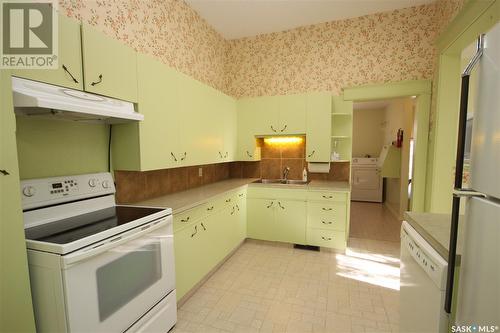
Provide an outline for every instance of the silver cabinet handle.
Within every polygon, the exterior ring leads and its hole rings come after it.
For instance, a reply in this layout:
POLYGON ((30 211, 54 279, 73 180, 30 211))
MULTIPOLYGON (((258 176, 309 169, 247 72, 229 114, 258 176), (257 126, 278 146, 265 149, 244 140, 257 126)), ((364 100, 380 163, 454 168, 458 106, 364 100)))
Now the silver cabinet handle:
POLYGON ((218 153, 221 159, 222 157, 223 159, 223 156, 221 152, 219 151, 218 153))
POLYGON ((227 158, 228 157, 228 153, 227 150, 224 156, 224 158, 227 158))
POLYGON ((313 150, 309 155, 308 153, 308 157, 312 157, 315 153, 315 150, 313 150))
POLYGON ((208 207, 207 210, 208 211, 212 211, 214 208, 214 206, 210 206, 212 207, 208 207))
POLYGON ((329 241, 333 239, 330 237, 326 237, 322 236, 322 239, 326 241, 329 241))
POLYGON ((284 132, 286 130, 287 126, 286 123, 285 125, 280 131, 280 132, 284 132))
POLYGON ((253 158, 253 155, 249 153, 248 149, 246 152, 248 156, 248 157, 253 158))
POLYGON ((0 169, 0 173, 5 176, 9 175, 9 172, 5 171, 7 170, 2 169, 1 171, 0 169))
POLYGON ((239 205, 237 204, 234 206, 236 207, 239 212, 240 210, 239 205))
POLYGON ((227 203, 231 202, 231 198, 227 199, 224 201, 227 203))
POLYGON ((275 129, 274 128, 271 124, 270 128, 271 128, 273 132, 277 133, 277 130, 275 129))
POLYGON ((233 205, 232 210, 230 214, 233 215, 235 212, 235 208, 233 205))
POLYGON ((185 219, 181 219, 181 222, 188 222, 190 220, 190 216, 189 216, 185 219))
POLYGON ((329 196, 323 195, 322 197, 326 199, 331 199, 334 197, 330 195, 329 196))
POLYGON ((240 197, 244 197, 242 196, 245 194, 241 193, 237 195, 240 197))
POLYGON ((194 233, 191 234, 191 237, 194 237, 197 233, 197 226, 195 226, 194 229, 194 233))
POLYGON ((178 161, 176 157, 173 152, 171 152, 171 156, 172 156, 175 162, 177 162, 178 161))
POLYGON ((204 223, 201 223, 201 225, 206 232, 207 229, 204 225, 204 223))
POLYGON ((323 206, 322 210, 325 211, 332 211, 332 208, 324 208, 323 206))
POLYGON ((272 201, 267 207, 267 208, 271 208, 273 206, 274 202, 272 201))
POLYGON ((184 152, 184 154, 182 158, 181 157, 181 161, 185 160, 187 156, 187 152, 184 152))
POLYGON ((323 220, 321 222, 326 225, 330 225, 334 223, 330 221, 327 222, 323 220))
POLYGON ((283 209, 284 211, 285 207, 280 204, 282 203, 278 201, 278 203, 279 207, 283 209))

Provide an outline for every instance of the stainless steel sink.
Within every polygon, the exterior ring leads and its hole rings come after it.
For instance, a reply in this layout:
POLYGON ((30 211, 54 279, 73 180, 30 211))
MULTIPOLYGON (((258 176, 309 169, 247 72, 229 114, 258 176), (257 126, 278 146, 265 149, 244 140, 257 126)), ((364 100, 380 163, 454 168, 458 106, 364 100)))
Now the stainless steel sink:
POLYGON ((309 183, 309 181, 297 180, 274 179, 273 179, 260 179, 256 181, 253 182, 255 183, 268 184, 295 185, 305 185, 309 183))

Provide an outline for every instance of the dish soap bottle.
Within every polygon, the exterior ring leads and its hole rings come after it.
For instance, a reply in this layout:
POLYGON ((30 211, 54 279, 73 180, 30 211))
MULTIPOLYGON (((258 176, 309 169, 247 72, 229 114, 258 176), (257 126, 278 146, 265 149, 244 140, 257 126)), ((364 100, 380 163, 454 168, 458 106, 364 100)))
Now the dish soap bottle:
POLYGON ((308 177, 306 168, 305 166, 303 170, 302 179, 303 181, 307 181, 307 175, 308 177))

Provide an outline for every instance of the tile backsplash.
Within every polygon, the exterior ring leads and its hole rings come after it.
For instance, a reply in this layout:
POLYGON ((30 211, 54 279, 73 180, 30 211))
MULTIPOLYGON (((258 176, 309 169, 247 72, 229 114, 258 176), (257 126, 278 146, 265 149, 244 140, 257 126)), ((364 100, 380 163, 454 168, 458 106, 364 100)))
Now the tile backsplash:
POLYGON ((116 199, 118 203, 131 203, 156 197, 168 194, 182 191, 230 178, 230 163, 213 164, 167 169, 148 171, 143 172, 137 171, 115 171, 116 195, 116 199), (202 177, 199 177, 199 168, 202 168, 202 177))

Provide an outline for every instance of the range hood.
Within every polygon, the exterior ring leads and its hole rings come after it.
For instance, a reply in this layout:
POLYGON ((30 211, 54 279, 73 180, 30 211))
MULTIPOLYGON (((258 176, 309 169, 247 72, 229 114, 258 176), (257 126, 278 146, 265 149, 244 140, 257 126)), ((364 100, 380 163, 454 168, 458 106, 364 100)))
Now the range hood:
POLYGON ((17 115, 86 122, 102 122, 110 124, 144 120, 144 116, 135 112, 133 103, 123 101, 72 89, 52 85, 35 81, 14 77, 12 77, 12 83, 14 110, 17 115))

